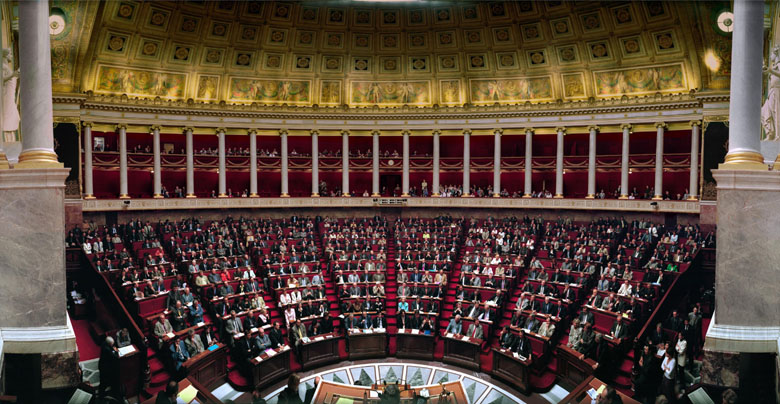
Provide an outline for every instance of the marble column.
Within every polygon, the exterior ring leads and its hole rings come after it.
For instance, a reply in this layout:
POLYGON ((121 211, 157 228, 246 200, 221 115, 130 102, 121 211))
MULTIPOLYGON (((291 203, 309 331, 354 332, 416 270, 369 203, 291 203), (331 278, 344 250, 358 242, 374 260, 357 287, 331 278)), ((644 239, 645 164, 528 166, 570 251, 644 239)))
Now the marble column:
POLYGON ((563 175, 564 153, 564 143, 565 127, 559 127, 555 129, 557 133, 556 166, 556 178, 555 193, 554 198, 563 198, 563 175))
POLYGON ((438 130, 433 130, 432 134, 433 136, 433 165, 432 182, 432 186, 431 195, 435 197, 441 196, 440 195, 440 136, 441 132, 438 130))
POLYGON ((161 161, 160 138, 160 133, 161 127, 156 125, 150 128, 153 136, 153 198, 163 198, 162 192, 161 175, 161 161))
POLYGON ((699 149, 701 121, 691 121, 691 161, 689 185, 689 193, 688 200, 698 200, 699 153, 699 149))
MULTIPOLYGON (((91 122, 83 122, 84 140, 84 199, 95 199, 93 183, 93 143, 91 130, 93 125, 91 122)), ((2 98, 1 93, 0 98, 2 98)))
POLYGON ((226 193, 226 157, 225 136, 226 128, 218 128, 216 132, 218 137, 218 158, 219 162, 218 185, 218 198, 224 198, 229 196, 226 193))
POLYGON ((257 130, 251 128, 248 132, 249 137, 250 159, 250 193, 249 197, 256 198, 258 197, 257 166, 257 130))
POLYGON ((281 197, 289 197, 289 182, 288 171, 289 167, 288 162, 288 133, 285 129, 280 131, 281 141, 281 197))
POLYGON ((193 133, 194 129, 191 127, 185 127, 184 130, 186 138, 186 198, 196 198, 194 187, 194 154, 193 133))
POLYGON ((623 133, 622 142, 621 165, 621 190, 619 199, 628 199, 629 189, 629 156, 630 148, 629 150, 630 133, 632 126, 629 124, 623 124, 621 127, 623 133))
POLYGON ((764 2, 752 0, 733 0, 734 28, 732 35, 731 76, 729 106, 729 149, 721 168, 728 169, 766 170, 767 166, 760 152, 762 89, 763 47, 758 45, 763 44, 764 16, 764 2))
POLYGON ((318 130, 311 130, 311 136, 312 148, 311 155, 312 159, 311 164, 312 176, 311 174, 312 197, 319 197, 319 187, 318 164, 319 160, 318 139, 318 130))
POLYGON ((589 140, 588 173, 587 195, 585 199, 594 199, 596 192, 596 153, 597 143, 596 139, 599 128, 598 126, 591 126, 588 128, 589 132, 589 140))
POLYGON ((666 126, 666 124, 662 122, 655 123, 657 129, 655 161, 655 170, 654 193, 653 200, 663 200, 663 155, 664 133, 666 126))
POLYGON ((126 133, 126 125, 118 125, 115 129, 118 133, 120 169, 119 168, 120 186, 120 192, 119 199, 129 199, 130 197, 128 193, 128 169, 126 133))
POLYGON ((402 162, 402 196, 407 197, 409 196, 410 168, 410 156, 409 143, 410 131, 403 131, 402 149, 403 153, 402 162))
POLYGON ((54 148, 51 58, 51 40, 49 32, 49 2, 44 0, 21 1, 18 6, 19 18, 19 28, 21 111, 22 150, 15 168, 62 168, 63 164, 58 161, 54 148))
POLYGON ((493 184, 493 197, 500 197, 501 189, 501 136, 503 132, 503 129, 494 129, 494 141, 493 184))
POLYGON ((372 196, 376 197, 381 196, 380 191, 380 131, 373 131, 372 134, 372 196))
POLYGON ((531 198, 532 190, 532 167, 533 169, 532 160, 532 141, 534 132, 533 128, 526 128, 525 133, 525 152, 524 175, 524 193, 523 198, 531 198))
POLYGON ((342 134, 342 196, 346 197, 350 197, 349 188, 349 131, 342 131, 341 136, 342 134))
POLYGON ((462 197, 470 197, 470 140, 471 130, 466 128, 463 133, 463 190, 462 197))
MULTIPOLYGON (((4 139, 0 134, 0 169, 9 169, 10 165, 5 152, 4 147, 4 139)), ((2 83, 5 81, 3 77, 3 69, 0 69, 0 111, 4 111, 3 107, 3 103, 4 93, 2 83)), ((0 132, 3 127, 3 117, 1 112, 0 115, 0 132)), ((2 37, 3 33, 0 29, 0 44, 2 41, 2 37)), ((2 17, 0 14, 0 22, 2 22, 2 17)))

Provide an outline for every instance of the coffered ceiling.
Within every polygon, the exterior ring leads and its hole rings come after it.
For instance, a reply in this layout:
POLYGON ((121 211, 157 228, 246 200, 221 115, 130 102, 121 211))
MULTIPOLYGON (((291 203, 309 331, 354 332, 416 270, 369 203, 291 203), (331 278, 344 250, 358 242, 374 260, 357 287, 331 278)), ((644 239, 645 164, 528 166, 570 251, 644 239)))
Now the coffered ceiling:
POLYGON ((605 98, 633 97, 727 88, 731 37, 712 28, 713 15, 728 4, 709 2, 607 2, 585 1, 456 2, 452 1, 394 3, 350 1, 327 2, 197 1, 163 2, 120 0, 99 3, 55 1, 52 6, 63 12, 71 34, 53 37, 53 60, 56 91, 103 94, 227 104, 347 105, 351 107, 444 106, 542 103, 605 98), (704 65, 705 57, 721 61, 718 67, 704 65))

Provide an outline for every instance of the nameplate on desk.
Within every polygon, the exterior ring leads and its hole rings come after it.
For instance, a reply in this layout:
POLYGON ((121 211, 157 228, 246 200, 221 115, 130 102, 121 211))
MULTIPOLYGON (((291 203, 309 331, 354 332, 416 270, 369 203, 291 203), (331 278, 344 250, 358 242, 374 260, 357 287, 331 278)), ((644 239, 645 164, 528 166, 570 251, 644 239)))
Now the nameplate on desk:
POLYGON ((210 351, 214 351, 220 347, 216 344, 214 344, 210 346, 207 349, 210 351))
POLYGON ((448 338, 452 338, 455 336, 451 333, 447 333, 446 336, 448 338))
POLYGON ((321 341, 325 339, 321 336, 318 336, 314 338, 314 341, 321 341))
POLYGON ((413 329, 412 328, 411 333, 417 335, 415 334, 419 334, 419 330, 417 329, 413 329))
POLYGON ((258 355, 255 359, 257 362, 262 362, 262 360, 263 360, 261 356, 258 355))
POLYGON ((383 333, 385 332, 385 328, 378 328, 374 329, 375 331, 375 332, 379 333, 383 333))
POLYGON ((198 328, 199 327, 201 327, 205 326, 205 323, 204 322, 201 322, 197 323, 198 328))
POLYGON ((333 338, 333 335, 329 334, 324 337, 327 339, 333 338))
POLYGON ((461 339, 463 341, 468 341, 471 339, 467 336, 462 336, 461 339))

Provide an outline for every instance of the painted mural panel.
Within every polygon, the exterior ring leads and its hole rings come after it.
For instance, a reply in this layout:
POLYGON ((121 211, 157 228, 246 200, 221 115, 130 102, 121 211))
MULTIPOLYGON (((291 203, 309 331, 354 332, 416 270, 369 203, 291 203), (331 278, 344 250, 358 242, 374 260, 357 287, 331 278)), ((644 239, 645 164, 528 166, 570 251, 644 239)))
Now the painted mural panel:
POLYGON ((107 66, 100 66, 97 77, 96 92, 102 93, 121 94, 140 97, 158 97, 172 99, 183 99, 185 95, 186 80, 187 74, 162 72, 107 66))
POLYGON ((550 76, 543 76, 541 77, 528 77, 497 79, 472 79, 470 82, 470 94, 471 102, 475 104, 491 104, 497 102, 547 101, 553 99, 552 81, 550 76))
POLYGON ((244 101, 273 104, 279 104, 283 103, 292 104, 311 104, 311 80, 290 80, 235 78, 230 79, 229 94, 229 101, 244 101))
POLYGON ((687 90, 686 79, 682 64, 642 67, 593 72, 597 95, 601 97, 620 96, 627 94, 633 95, 650 94, 658 92, 678 92, 687 90))
POLYGON ((369 106, 376 105, 381 106, 418 105, 427 105, 431 104, 431 90, 429 81, 352 81, 350 84, 350 102, 352 105, 369 106))

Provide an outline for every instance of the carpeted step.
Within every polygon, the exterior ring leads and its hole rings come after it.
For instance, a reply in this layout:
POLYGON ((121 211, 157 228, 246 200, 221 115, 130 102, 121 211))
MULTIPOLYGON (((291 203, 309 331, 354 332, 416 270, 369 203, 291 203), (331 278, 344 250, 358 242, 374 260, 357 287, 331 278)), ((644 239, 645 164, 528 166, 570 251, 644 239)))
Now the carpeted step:
POLYGON ((153 374, 150 381, 150 386, 155 387, 164 386, 171 378, 170 374, 169 374, 165 371, 161 371, 156 374, 153 374))
POLYGON ((161 371, 164 371, 164 365, 160 360, 155 357, 153 357, 148 359, 148 362, 150 370, 150 375, 154 375, 161 371))
POLYGON ((529 376, 529 383, 533 391, 540 393, 548 391, 552 388, 555 383, 556 379, 555 373, 548 371, 544 371, 540 375, 536 375, 532 372, 529 376))
POLYGON ((228 373, 228 382, 235 390, 247 392, 253 390, 253 385, 251 381, 246 378, 243 374, 237 370, 233 370, 228 373))

